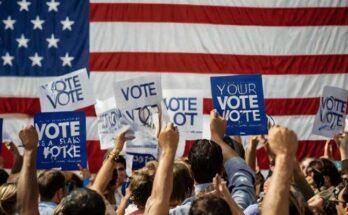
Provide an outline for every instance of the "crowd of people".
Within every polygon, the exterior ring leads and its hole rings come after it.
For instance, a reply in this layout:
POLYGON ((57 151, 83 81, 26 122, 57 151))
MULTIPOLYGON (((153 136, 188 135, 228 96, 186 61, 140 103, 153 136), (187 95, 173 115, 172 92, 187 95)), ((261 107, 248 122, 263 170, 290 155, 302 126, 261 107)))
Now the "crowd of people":
POLYGON ((174 160, 180 136, 177 128, 172 124, 167 124, 161 129, 158 139, 160 149, 158 161, 150 161, 143 168, 133 171, 131 175, 126 175, 126 159, 120 154, 128 139, 127 130, 123 130, 117 134, 114 148, 108 152, 101 167, 95 176, 81 167, 79 172, 67 172, 54 169, 48 170, 36 170, 38 136, 34 126, 28 126, 18 133, 24 147, 24 152, 21 156, 13 142, 7 144, 15 159, 11 172, 0 170, 0 214, 43 215, 53 214, 58 215, 101 215, 105 214, 130 215, 148 214, 197 215, 244 215, 278 215, 282 214, 299 215, 310 214, 321 215, 348 214, 348 135, 342 134, 335 135, 335 141, 341 152, 341 169, 338 169, 327 153, 320 158, 307 158, 300 162, 295 159, 298 142, 296 134, 290 129, 280 126, 274 126, 269 129, 268 135, 251 137, 248 146, 245 151, 239 137, 224 137, 227 122, 213 110, 210 116, 210 125, 211 139, 198 139, 192 146, 187 157, 174 160), (271 166, 267 174, 261 174, 256 163, 256 151, 259 144, 266 148, 271 166))

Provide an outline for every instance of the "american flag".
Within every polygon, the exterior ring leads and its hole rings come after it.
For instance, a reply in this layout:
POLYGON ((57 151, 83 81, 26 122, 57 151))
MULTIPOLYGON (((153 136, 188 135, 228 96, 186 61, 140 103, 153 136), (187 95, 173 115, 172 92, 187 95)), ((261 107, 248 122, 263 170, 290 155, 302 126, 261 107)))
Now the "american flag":
MULTIPOLYGON (((89 0, 71 0, 67 1, 51 0, 44 1, 24 0, 0 0, 0 112, 4 117, 3 127, 5 132, 16 135, 21 125, 28 121, 34 113, 40 111, 37 88, 38 84, 53 76, 67 73, 81 67, 88 67, 97 99, 104 99, 112 96, 112 86, 113 82, 146 74, 161 74, 164 89, 204 89, 204 113, 208 114, 212 107, 209 77, 213 75, 252 74, 263 74, 265 102, 267 114, 272 116, 277 124, 285 125, 296 131, 300 142, 298 157, 322 155, 324 142, 320 137, 311 135, 314 116, 319 106, 319 100, 323 87, 327 85, 347 88, 348 78, 348 0, 305 0, 269 0, 265 1, 253 0, 89 0)), ((101 162, 102 153, 99 148, 95 113, 93 107, 85 108, 87 115, 89 164, 94 171, 101 162)), ((260 165, 265 162, 260 158, 260 165)))

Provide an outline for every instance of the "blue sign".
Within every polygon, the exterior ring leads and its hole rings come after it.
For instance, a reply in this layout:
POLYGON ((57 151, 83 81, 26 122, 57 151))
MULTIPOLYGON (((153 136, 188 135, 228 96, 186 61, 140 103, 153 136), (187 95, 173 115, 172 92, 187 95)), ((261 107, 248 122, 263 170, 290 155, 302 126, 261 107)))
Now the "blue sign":
POLYGON ((262 79, 261 75, 240 75, 238 76, 229 76, 211 77, 211 85, 214 107, 222 117, 223 116, 228 122, 226 133, 228 135, 244 135, 267 134, 267 118, 265 112, 264 100, 262 83, 262 79))
POLYGON ((34 116, 34 123, 39 136, 39 142, 37 160, 37 169, 43 169, 60 168, 63 170, 78 170, 78 163, 84 168, 87 168, 86 132, 86 116, 84 112, 56 112, 52 113, 39 113, 34 116))
POLYGON ((136 170, 143 168, 146 164, 148 162, 152 160, 156 160, 157 159, 153 156, 149 154, 130 153, 127 153, 127 155, 133 155, 133 159, 132 168, 133 171, 136 170))

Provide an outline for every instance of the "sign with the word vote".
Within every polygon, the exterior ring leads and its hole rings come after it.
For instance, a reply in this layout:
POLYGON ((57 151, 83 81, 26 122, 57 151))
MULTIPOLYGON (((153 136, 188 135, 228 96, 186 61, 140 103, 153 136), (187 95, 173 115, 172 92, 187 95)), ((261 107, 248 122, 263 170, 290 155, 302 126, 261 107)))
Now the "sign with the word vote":
POLYGON ((161 79, 160 76, 154 75, 150 76, 140 77, 123 81, 117 82, 114 85, 114 89, 116 100, 117 107, 123 111, 126 117, 135 123, 143 126, 152 127, 154 123, 152 117, 152 113, 159 110, 162 97, 161 79))
POLYGON ((229 76, 211 77, 211 87, 214 107, 222 117, 226 119, 228 123, 226 133, 228 135, 248 135, 265 134, 268 132, 267 127, 267 119, 265 111, 262 81, 261 75, 240 75, 236 76, 229 76))
POLYGON ((123 115, 120 109, 116 108, 116 103, 114 97, 104 100, 97 100, 95 107, 96 113, 98 120, 98 133, 100 144, 102 150, 107 149, 112 149, 115 145, 115 139, 118 131, 122 129, 123 127, 128 126, 129 128, 129 122, 123 115))
POLYGON ((126 148, 126 153, 148 154, 157 158, 158 151, 157 136, 161 119, 161 106, 162 96, 161 77, 158 75, 150 75, 117 82, 114 85, 114 93, 116 100, 116 104, 123 114, 126 119, 132 123, 132 127, 131 128, 134 133, 135 139, 127 143, 126 148))
POLYGON ((86 135, 86 116, 84 112, 57 112, 53 113, 39 113, 34 116, 34 124, 39 136, 39 140, 37 160, 37 169, 43 169, 60 168, 63 170, 78 170, 78 164, 85 168, 87 167, 86 135))
POLYGON ((200 90, 163 90, 164 103, 166 107, 171 123, 172 122, 177 126, 180 132, 180 139, 186 140, 184 139, 192 140, 197 139, 202 137, 203 121, 203 92, 200 90))
POLYGON ((83 108, 94 104, 95 100, 91 82, 89 79, 88 74, 86 69, 81 69, 74 72, 61 76, 57 77, 53 80, 47 83, 42 84, 39 89, 40 103, 42 113, 43 112, 50 112, 71 111, 83 108))
POLYGON ((337 87, 325 86, 323 92, 323 96, 320 98, 319 109, 315 118, 313 129, 312 133, 314 134, 323 136, 331 138, 338 133, 343 132, 346 116, 347 103, 348 91, 337 87))

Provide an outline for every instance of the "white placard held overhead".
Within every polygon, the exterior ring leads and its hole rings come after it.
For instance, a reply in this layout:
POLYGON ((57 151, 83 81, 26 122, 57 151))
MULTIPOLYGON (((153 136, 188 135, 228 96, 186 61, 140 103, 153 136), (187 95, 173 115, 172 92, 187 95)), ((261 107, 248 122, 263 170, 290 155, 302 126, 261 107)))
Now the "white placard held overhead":
POLYGON ((53 78, 51 82, 41 84, 39 88, 39 92, 41 111, 44 112, 50 112, 71 111, 83 108, 95 104, 95 99, 94 94, 92 89, 92 85, 87 73, 87 69, 81 69, 71 73, 61 76, 53 78))
POLYGON ((342 132, 344 129, 344 127, 346 116, 347 103, 348 91, 337 87, 325 86, 323 93, 323 95, 320 99, 319 109, 315 118, 315 120, 312 133, 330 138, 333 138, 335 134, 342 132))

